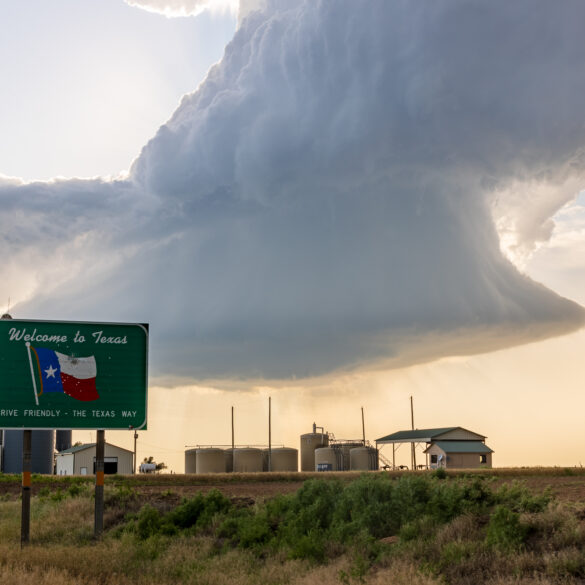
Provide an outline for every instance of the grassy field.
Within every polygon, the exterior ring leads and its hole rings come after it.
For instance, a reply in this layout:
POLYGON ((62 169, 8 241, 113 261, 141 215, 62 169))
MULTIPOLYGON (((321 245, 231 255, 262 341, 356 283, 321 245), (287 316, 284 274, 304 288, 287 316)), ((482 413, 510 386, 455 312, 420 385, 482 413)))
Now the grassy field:
POLYGON ((47 585, 287 584, 461 584, 573 584, 585 582, 585 475, 581 469, 519 469, 460 473, 293 474, 107 477, 105 531, 99 542, 93 539, 93 486, 91 477, 34 477, 30 545, 20 548, 20 524, 19 477, 0 475, 0 583, 47 585))

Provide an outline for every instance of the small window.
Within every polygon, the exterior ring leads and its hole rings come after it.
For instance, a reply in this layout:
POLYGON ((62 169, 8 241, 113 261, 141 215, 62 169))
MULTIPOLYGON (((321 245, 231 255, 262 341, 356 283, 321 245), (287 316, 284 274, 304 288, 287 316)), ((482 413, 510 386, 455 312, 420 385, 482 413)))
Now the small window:
POLYGON ((431 454, 430 460, 431 464, 437 464, 438 460, 438 456, 435 454, 431 454))
POLYGON ((87 467, 81 467, 80 471, 81 475, 87 475, 87 467))
POLYGON ((487 462, 487 455, 485 454, 481 454, 480 457, 480 464, 486 464, 487 462))

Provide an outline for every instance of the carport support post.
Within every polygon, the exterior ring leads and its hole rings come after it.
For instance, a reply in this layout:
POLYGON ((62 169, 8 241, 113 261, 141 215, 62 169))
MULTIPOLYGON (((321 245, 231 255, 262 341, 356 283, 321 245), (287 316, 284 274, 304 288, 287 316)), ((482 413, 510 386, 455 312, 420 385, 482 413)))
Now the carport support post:
POLYGON ((104 502, 104 464, 105 442, 105 430, 98 430, 96 438, 96 472, 95 495, 95 518, 94 535, 97 540, 101 537, 103 530, 104 502))
POLYGON ((28 545, 30 538, 30 512, 31 490, 31 461, 32 439, 32 430, 23 430, 23 448, 22 471, 22 488, 21 493, 22 499, 21 526, 21 547, 28 545))

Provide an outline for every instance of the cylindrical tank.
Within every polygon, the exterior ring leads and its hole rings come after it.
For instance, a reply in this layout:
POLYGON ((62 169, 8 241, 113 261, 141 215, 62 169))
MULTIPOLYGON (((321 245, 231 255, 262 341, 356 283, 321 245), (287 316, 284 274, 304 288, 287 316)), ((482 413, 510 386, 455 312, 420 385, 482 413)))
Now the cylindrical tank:
POLYGON ((362 447, 351 448, 350 453, 350 470, 360 470, 369 471, 378 469, 378 452, 376 448, 372 447, 362 447))
POLYGON ((71 448, 72 444, 72 430, 57 430, 56 433, 55 448, 57 452, 60 452, 71 448))
POLYGON ((325 433, 307 433, 300 436, 301 462, 301 471, 315 471, 315 450, 319 448, 327 447, 329 443, 329 436, 325 433))
MULTIPOLYGON (((46 474, 53 474, 54 468, 54 460, 55 432, 51 430, 36 430, 32 432, 31 455, 31 469, 33 473, 46 474)), ((23 442, 23 430, 6 430, 4 436, 3 468, 4 473, 22 473, 23 442)))
POLYGON ((201 448, 196 451, 196 474, 217 473, 224 473, 226 468, 225 461, 224 450, 217 448, 201 448))
POLYGON ((314 471, 339 471, 343 470, 342 454, 340 449, 329 447, 322 447, 324 448, 319 448, 314 451, 315 461, 315 466, 314 471))
MULTIPOLYGON (((271 449, 271 471, 286 472, 298 472, 298 450, 293 448, 280 447, 271 449)), ((263 471, 269 471, 268 461, 269 455, 269 449, 263 449, 263 471)))
POLYGON ((228 474, 234 471, 233 464, 233 450, 234 449, 231 448, 224 450, 225 470, 228 474))
POLYGON ((233 472, 261 472, 263 467, 262 456, 262 450, 255 448, 238 448, 234 450, 233 457, 233 472))
POLYGON ((196 473, 196 455, 197 449, 190 449, 185 452, 185 474, 192 474, 196 473))
POLYGON ((362 442, 346 442, 339 445, 338 448, 340 449, 342 456, 342 467, 339 469, 345 471, 350 471, 350 453, 352 449, 364 446, 362 442))

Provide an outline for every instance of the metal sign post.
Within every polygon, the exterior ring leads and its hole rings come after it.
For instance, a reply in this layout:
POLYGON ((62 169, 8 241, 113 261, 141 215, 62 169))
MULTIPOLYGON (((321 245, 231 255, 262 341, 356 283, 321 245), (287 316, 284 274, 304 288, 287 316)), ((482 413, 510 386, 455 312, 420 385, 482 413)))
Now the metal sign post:
POLYGON ((30 512, 31 490, 31 462, 32 440, 32 430, 24 430, 23 434, 22 483, 21 497, 22 501, 21 524, 21 548, 29 543, 30 537, 30 512))
POLYGON ((101 537, 103 530, 104 502, 104 465, 105 443, 105 430, 98 430, 96 440, 96 464, 95 473, 96 477, 95 490, 95 512, 94 535, 97 540, 101 537))

